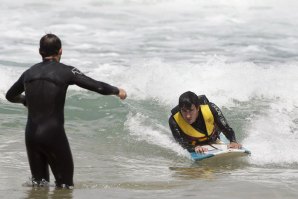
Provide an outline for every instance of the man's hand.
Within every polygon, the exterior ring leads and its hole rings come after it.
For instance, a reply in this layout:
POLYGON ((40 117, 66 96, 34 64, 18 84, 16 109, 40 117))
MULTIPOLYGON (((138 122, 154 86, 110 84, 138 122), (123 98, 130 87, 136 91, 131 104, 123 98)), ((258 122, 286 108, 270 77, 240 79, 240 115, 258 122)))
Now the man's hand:
POLYGON ((242 148, 242 145, 237 143, 238 142, 230 142, 232 143, 228 144, 228 148, 238 149, 242 148))
POLYGON ((196 146, 195 148, 195 152, 198 153, 203 153, 208 151, 208 149, 201 146, 196 146))
POLYGON ((119 89, 119 94, 117 96, 121 99, 123 100, 126 99, 127 95, 125 90, 120 88, 119 89))

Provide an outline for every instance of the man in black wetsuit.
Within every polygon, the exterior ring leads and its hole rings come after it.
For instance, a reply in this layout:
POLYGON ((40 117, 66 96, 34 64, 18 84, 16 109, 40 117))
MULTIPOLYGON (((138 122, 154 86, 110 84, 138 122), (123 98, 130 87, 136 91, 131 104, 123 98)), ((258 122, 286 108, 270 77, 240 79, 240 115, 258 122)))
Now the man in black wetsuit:
POLYGON ((47 34, 41 38, 39 51, 43 61, 34 65, 23 73, 14 85, 7 92, 6 97, 8 101, 16 103, 21 103, 28 108, 28 118, 25 133, 25 139, 27 151, 32 177, 32 181, 33 185, 42 186, 45 182, 49 182, 49 170, 48 165, 50 166, 55 178, 57 187, 64 187, 69 188, 73 187, 73 174, 74 168, 72 156, 68 140, 64 128, 64 106, 67 89, 69 85, 77 85, 83 88, 105 95, 116 95, 121 99, 126 99, 126 94, 125 90, 112 86, 103 82, 97 81, 85 75, 74 67, 62 64, 60 60, 62 53, 62 47, 60 39, 55 34, 47 34), (25 91, 25 95, 21 94, 25 91))
POLYGON ((191 152, 194 151, 198 153, 202 153, 207 151, 208 149, 201 146, 208 144, 215 143, 218 138, 221 131, 225 135, 230 142, 229 147, 232 148, 241 148, 241 145, 236 142, 235 134, 232 128, 228 124, 221 111, 214 103, 209 102, 205 95, 197 96, 194 92, 189 91, 182 94, 179 98, 179 105, 172 109, 172 114, 169 119, 169 125, 173 135, 176 141, 184 148, 191 152))

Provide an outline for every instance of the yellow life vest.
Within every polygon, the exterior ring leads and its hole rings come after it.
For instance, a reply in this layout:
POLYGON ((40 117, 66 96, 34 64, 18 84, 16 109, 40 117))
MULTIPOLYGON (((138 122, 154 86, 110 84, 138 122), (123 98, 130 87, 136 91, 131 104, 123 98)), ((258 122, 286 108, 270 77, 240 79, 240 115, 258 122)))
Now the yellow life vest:
POLYGON ((200 107, 204 120, 207 132, 207 135, 197 130, 185 121, 179 110, 175 115, 174 113, 174 118, 178 125, 184 133, 196 139, 200 142, 205 141, 213 134, 215 126, 214 123, 214 118, 212 113, 208 105, 200 105, 200 107))

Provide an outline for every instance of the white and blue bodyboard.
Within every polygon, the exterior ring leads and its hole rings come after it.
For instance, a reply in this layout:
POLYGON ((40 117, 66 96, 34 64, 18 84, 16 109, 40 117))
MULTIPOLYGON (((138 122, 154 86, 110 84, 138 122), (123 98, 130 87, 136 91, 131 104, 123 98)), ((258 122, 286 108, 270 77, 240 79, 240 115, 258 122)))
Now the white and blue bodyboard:
POLYGON ((206 145, 201 146, 204 147, 208 149, 208 151, 203 153, 199 153, 193 152, 190 153, 192 159, 196 161, 205 160, 203 159, 214 157, 227 157, 231 158, 236 157, 245 156, 250 154, 250 151, 247 149, 243 147, 240 149, 236 149, 228 148, 228 144, 226 143, 229 143, 228 139, 225 137, 223 133, 221 133, 220 136, 220 140, 218 139, 214 144, 206 145))
POLYGON ((228 145, 223 143, 218 143, 220 144, 203 145, 202 147, 204 147, 208 149, 208 151, 203 153, 199 153, 193 152, 190 153, 192 159, 196 161, 198 161, 213 157, 237 157, 244 156, 250 154, 250 151, 242 147, 241 149, 236 149, 228 148, 228 145))

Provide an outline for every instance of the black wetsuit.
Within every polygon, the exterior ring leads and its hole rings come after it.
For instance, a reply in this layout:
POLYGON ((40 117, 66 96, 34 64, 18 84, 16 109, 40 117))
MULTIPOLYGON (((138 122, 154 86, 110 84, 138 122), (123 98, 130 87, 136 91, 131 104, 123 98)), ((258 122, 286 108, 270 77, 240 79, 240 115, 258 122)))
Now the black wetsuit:
POLYGON ((48 164, 50 166, 55 178, 57 187, 65 185, 68 186, 73 186, 73 172, 74 168, 72 156, 69 144, 64 129, 64 107, 66 94, 68 86, 74 84, 86 89, 97 92, 104 95, 119 94, 119 89, 108 84, 94 80, 84 75, 78 69, 51 60, 47 60, 33 66, 22 74, 18 81, 8 90, 6 97, 9 101, 22 103, 28 107, 28 118, 25 133, 25 138, 28 157, 33 180, 38 183, 43 179, 49 182, 49 175, 48 164), (20 94, 25 91, 25 95, 20 94))
MULTIPOLYGON (((169 119, 169 125, 173 135, 175 139, 181 146, 189 151, 194 151, 195 146, 200 145, 207 144, 216 140, 219 136, 220 132, 223 132, 225 136, 229 139, 230 142, 236 142, 235 134, 233 130, 228 124, 221 111, 214 103, 208 102, 209 106, 212 113, 214 117, 215 127, 215 132, 207 141, 201 142, 196 141, 195 145, 194 143, 193 145, 194 138, 192 138, 184 133, 178 125, 173 116, 178 110, 179 112, 179 107, 177 106, 172 110, 172 114, 170 118, 169 119)), ((206 126, 203 117, 202 112, 200 111, 197 119, 192 125, 194 128, 203 133, 207 134, 206 126)))

